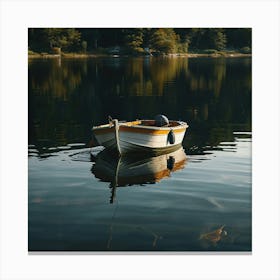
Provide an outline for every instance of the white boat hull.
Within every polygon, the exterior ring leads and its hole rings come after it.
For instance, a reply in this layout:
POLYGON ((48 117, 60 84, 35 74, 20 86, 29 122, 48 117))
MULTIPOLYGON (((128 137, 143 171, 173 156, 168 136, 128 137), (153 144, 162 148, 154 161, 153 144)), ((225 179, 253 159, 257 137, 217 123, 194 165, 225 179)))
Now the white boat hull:
POLYGON ((177 126, 169 127, 153 127, 134 125, 135 122, 131 122, 129 123, 121 123, 117 126, 113 125, 107 125, 93 128, 93 132, 99 144, 110 150, 115 150, 122 154, 134 152, 145 152, 149 153, 156 154, 163 152, 168 152, 178 148, 181 144, 183 140, 188 124, 181 122, 176 122, 179 124, 177 126), (173 141, 170 141, 170 133, 174 135, 173 141))

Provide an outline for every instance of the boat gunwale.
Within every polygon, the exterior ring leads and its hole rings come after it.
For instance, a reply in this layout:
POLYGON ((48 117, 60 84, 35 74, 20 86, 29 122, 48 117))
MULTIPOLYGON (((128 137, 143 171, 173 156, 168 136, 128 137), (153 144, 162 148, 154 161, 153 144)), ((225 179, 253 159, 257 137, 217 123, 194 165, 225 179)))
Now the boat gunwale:
POLYGON ((107 128, 111 128, 115 127, 111 124, 103 124, 105 125, 94 126, 93 125, 92 130, 97 130, 107 128))
MULTIPOLYGON (((177 130, 175 129, 188 128, 188 124, 186 122, 180 121, 176 121, 170 120, 170 122, 174 122, 179 124, 175 126, 162 126, 164 127, 152 126, 144 125, 140 124, 134 125, 120 124, 120 126, 122 126, 134 128, 140 128, 154 130, 159 130, 168 131, 172 129, 177 130)), ((151 120, 142 120, 145 121, 153 121, 151 120)))
MULTIPOLYGON (((175 126, 166 126, 162 127, 154 126, 143 125, 142 126, 141 121, 153 121, 151 120, 139 120, 139 121, 141 123, 137 124, 132 124, 135 123, 138 121, 138 120, 134 121, 128 122, 119 122, 119 127, 123 126, 124 127, 134 128, 141 129, 147 129, 155 131, 159 130, 166 131, 179 129, 184 128, 188 129, 187 128, 189 127, 187 123, 182 121, 175 121, 171 120, 170 122, 174 122, 179 124, 175 126)), ((95 126, 91 129, 94 131, 95 130, 109 129, 114 127, 114 125, 110 124, 104 124, 106 125, 95 126)))

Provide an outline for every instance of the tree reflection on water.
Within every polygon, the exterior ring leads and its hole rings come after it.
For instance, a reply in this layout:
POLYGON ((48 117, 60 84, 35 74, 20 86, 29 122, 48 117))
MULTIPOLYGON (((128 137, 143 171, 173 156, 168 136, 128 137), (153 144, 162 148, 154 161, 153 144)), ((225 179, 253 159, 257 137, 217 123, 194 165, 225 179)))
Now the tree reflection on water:
POLYGON ((183 141, 183 145, 187 153, 203 153, 205 146, 214 148, 222 141, 233 141, 233 131, 251 131, 251 58, 187 58, 183 57, 165 58, 143 57, 139 58, 119 57, 74 60, 68 59, 30 60, 28 65, 29 77, 29 144, 35 145, 39 152, 45 147, 54 147, 66 145, 70 143, 88 143, 91 137, 91 126, 106 123, 109 115, 122 120, 129 120, 146 118, 150 119, 159 113, 167 115, 169 119, 173 119, 187 121, 190 126, 183 141))

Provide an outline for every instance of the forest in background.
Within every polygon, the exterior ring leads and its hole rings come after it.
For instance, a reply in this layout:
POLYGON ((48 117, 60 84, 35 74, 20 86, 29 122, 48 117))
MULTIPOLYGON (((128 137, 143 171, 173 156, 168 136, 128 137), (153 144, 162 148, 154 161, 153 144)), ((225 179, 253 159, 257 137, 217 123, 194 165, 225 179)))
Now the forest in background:
POLYGON ((213 54, 224 51, 246 53, 251 53, 251 28, 28 28, 28 48, 29 54, 38 53, 79 53, 84 54, 88 53, 97 54, 119 54, 142 55, 156 55, 182 53, 204 53, 213 54))

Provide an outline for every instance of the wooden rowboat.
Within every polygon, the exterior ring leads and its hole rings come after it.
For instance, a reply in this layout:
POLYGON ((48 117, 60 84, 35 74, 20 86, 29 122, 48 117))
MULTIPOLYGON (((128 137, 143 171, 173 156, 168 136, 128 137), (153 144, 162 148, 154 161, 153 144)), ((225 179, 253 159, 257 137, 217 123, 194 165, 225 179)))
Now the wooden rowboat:
POLYGON ((141 152, 141 153, 158 154, 174 151, 180 147, 184 137, 186 129, 188 128, 188 124, 181 121, 168 121, 168 124, 164 126, 156 126, 156 120, 139 120, 127 122, 119 122, 116 118, 107 124, 93 127, 92 131, 98 143, 109 150, 117 152, 120 155, 128 153, 141 152))

